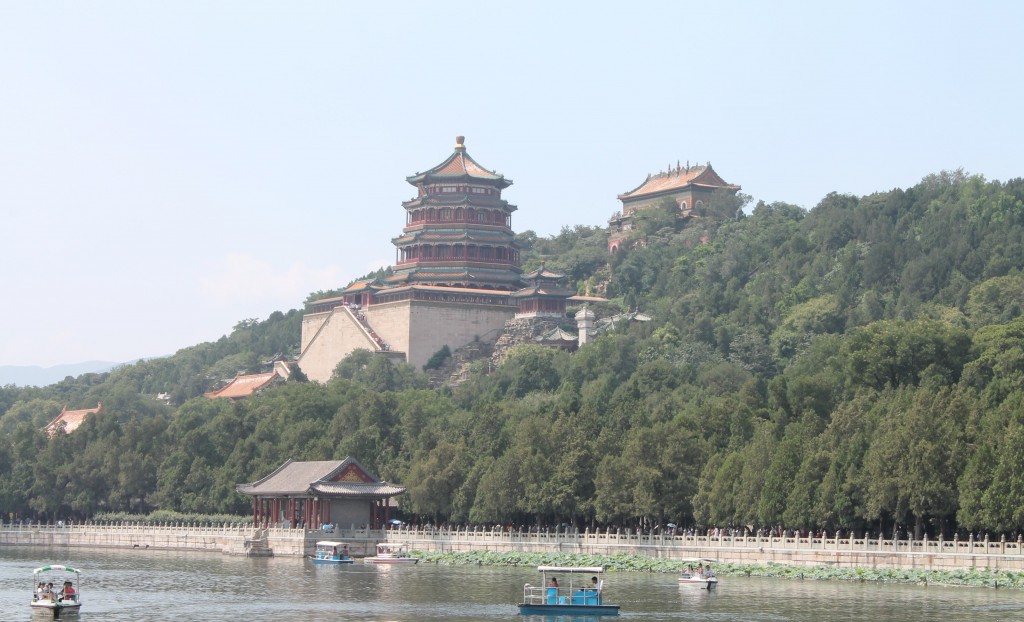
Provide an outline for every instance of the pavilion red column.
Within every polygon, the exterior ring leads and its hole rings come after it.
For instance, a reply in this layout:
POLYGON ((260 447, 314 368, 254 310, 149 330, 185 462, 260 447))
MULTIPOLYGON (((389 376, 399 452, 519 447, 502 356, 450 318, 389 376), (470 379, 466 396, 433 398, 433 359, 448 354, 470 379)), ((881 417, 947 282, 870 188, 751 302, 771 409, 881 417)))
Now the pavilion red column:
POLYGON ((258 503, 258 497, 253 496, 253 509, 254 525, 258 524, 259 520, 258 503))
POLYGON ((288 501, 290 508, 290 525, 293 530, 296 526, 296 500, 294 497, 290 497, 288 501))

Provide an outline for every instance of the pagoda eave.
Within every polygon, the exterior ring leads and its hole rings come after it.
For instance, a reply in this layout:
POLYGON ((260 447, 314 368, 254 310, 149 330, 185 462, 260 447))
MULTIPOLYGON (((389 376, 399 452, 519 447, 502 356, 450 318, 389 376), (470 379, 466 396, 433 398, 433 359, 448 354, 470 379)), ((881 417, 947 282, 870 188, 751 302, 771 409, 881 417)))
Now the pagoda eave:
POLYGON ((402 202, 402 206, 407 209, 425 206, 450 207, 464 206, 494 208, 503 208, 507 206, 507 202, 497 197, 491 197, 472 194, 444 194, 440 195, 427 195, 402 202))
POLYGON ((726 190, 732 192, 736 192, 741 191, 742 187, 738 185, 726 185, 724 186, 708 184, 695 183, 691 186, 701 188, 707 190, 726 190))
POLYGON ((499 189, 504 189, 512 185, 513 181, 502 176, 492 178, 488 177, 478 177, 465 173, 454 175, 443 175, 427 173, 407 177, 406 180, 411 185, 416 186, 432 184, 449 184, 462 182, 493 186, 499 189))

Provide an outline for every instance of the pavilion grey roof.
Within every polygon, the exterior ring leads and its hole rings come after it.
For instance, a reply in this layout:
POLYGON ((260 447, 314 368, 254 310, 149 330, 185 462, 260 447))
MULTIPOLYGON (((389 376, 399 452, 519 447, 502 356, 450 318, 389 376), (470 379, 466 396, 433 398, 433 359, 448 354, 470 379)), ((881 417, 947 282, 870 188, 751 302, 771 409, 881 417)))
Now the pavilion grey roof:
POLYGON ((557 341, 574 342, 578 340, 578 335, 567 331, 560 327, 556 327, 536 337, 534 341, 541 342, 550 342, 557 341))
POLYGON ((298 462, 290 459, 270 474, 256 482, 236 485, 236 489, 239 493, 251 496, 297 496, 317 493, 334 496, 342 496, 368 498, 385 498, 405 492, 405 487, 393 485, 380 480, 371 474, 355 458, 347 457, 343 460, 298 462), (373 478, 372 482, 339 482, 329 481, 351 465, 355 465, 359 470, 373 478))
POLYGON ((598 319, 595 326, 595 333, 599 333, 608 330, 612 330, 618 325, 624 322, 647 322, 652 320, 652 316, 637 311, 618 314, 610 317, 598 319))

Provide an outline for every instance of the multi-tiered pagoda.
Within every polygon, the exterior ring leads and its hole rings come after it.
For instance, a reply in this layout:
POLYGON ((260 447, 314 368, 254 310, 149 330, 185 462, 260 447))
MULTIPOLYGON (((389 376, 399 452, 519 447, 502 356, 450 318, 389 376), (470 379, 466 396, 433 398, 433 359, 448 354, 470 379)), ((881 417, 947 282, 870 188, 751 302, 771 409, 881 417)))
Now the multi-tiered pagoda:
POLYGON ((565 316, 567 301, 586 301, 563 284, 564 276, 542 268, 523 276, 510 216, 517 208, 501 198, 501 194, 513 181, 478 164, 467 154, 463 136, 457 136, 454 153, 436 167, 406 178, 417 190, 417 197, 403 203, 407 219, 401 236, 395 239, 396 259, 392 275, 383 280, 375 279, 354 282, 334 296, 310 303, 303 317, 299 366, 310 380, 329 381, 340 359, 359 348, 420 367, 446 346, 451 351, 475 342, 495 342, 505 331, 507 322, 516 318, 522 325, 540 319, 556 327, 565 316))
POLYGON ((517 208, 501 198, 501 191, 512 184, 511 180, 480 165, 467 153, 463 136, 458 136, 453 154, 443 162, 425 172, 408 177, 407 181, 417 188, 417 197, 403 203, 407 219, 402 235, 392 241, 397 247, 394 274, 385 281, 389 286, 413 284, 510 291, 520 288, 520 256, 511 225, 511 215, 517 208))

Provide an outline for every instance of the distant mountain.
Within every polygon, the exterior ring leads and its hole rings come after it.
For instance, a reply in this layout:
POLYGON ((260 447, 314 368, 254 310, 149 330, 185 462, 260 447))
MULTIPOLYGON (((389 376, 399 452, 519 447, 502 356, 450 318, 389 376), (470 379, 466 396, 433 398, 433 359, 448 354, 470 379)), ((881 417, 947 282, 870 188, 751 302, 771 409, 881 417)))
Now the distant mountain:
POLYGON ((89 361, 80 363, 60 365, 46 368, 35 366, 18 366, 0 365, 0 386, 11 384, 22 386, 46 386, 60 381, 69 376, 75 377, 87 373, 101 373, 109 371, 122 363, 102 361, 89 361))

